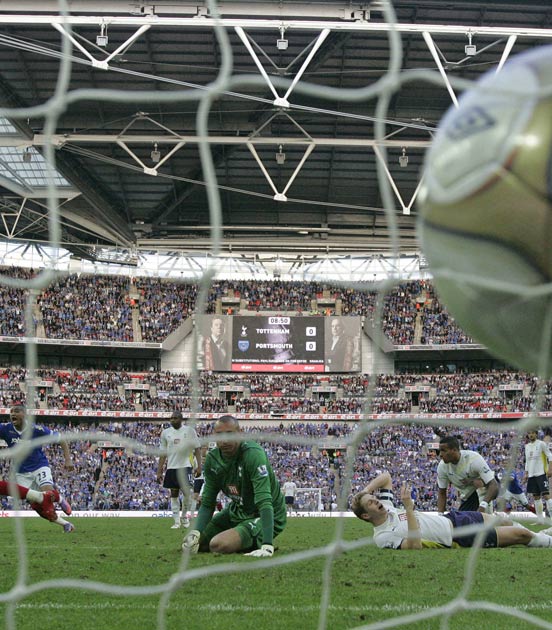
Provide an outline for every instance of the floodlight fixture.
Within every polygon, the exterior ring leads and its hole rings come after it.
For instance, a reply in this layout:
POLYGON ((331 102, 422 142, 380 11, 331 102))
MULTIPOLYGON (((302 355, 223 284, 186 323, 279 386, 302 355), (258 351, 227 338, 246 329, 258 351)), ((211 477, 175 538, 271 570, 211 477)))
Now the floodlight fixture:
POLYGON ((151 159, 153 163, 159 163, 161 159, 161 153, 158 149, 158 145, 157 142, 156 142, 152 151, 151 152, 151 159))
POLYGON ((279 145, 279 149, 275 156, 277 164, 279 165, 283 165, 284 164, 286 159, 286 155, 283 151, 283 149, 282 145, 279 145))
POLYGON ((471 31, 467 32, 469 42, 465 47, 465 52, 466 56, 475 56, 477 53, 477 49, 476 45, 472 43, 472 35, 473 35, 471 31))
POLYGON ((100 33, 96 38, 96 44, 101 47, 106 47, 108 43, 107 29, 106 25, 102 23, 100 26, 100 33))
POLYGON ((407 154, 406 153, 406 149, 404 146, 402 149, 402 153, 399 157, 399 166, 402 168, 406 168, 408 165, 408 161, 409 159, 407 154))
POLYGON ((285 36, 284 37, 285 30, 284 26, 280 27, 280 37, 281 38, 277 39, 276 46, 277 44, 277 49, 281 51, 287 50, 289 43, 285 36))

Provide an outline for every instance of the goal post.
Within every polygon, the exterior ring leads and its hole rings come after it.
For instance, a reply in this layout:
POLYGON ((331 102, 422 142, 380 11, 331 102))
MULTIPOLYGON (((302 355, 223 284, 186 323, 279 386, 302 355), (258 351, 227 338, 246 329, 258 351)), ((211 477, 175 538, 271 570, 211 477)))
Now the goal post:
POLYGON ((294 511, 303 512, 318 512, 323 511, 322 494, 321 488, 297 488, 293 508, 294 511))

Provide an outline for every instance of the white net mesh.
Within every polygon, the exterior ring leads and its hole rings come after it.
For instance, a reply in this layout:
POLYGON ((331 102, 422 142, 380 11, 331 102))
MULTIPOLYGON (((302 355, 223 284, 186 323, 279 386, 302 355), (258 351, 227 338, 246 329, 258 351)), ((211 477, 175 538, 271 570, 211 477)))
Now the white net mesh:
MULTIPOLYGON (((226 575, 236 578, 242 573, 289 565, 317 557, 324 558, 322 596, 311 604, 320 608, 318 628, 328 627, 328 612, 334 586, 332 569, 335 558, 344 551, 357 553, 361 547, 372 543, 371 538, 348 543, 344 539, 344 520, 337 520, 332 543, 326 547, 317 547, 315 543, 301 552, 287 553, 283 548, 273 558, 237 565, 224 559, 212 564, 190 570, 190 556, 183 554, 179 568, 167 582, 146 586, 127 586, 93 582, 87 579, 61 579, 33 582, 29 580, 27 548, 22 524, 16 520, 16 528, 20 568, 14 588, 0 595, 0 601, 7 602, 5 625, 9 630, 16 630, 16 608, 27 596, 46 589, 84 590, 91 593, 114 594, 137 599, 149 595, 158 596, 157 630, 167 628, 167 612, 172 594, 183 585, 209 576, 226 575)), ((188 103, 199 101, 196 132, 198 137, 205 139, 209 136, 209 115, 218 95, 263 83, 263 76, 235 75, 233 67, 233 54, 225 27, 215 22, 214 27, 221 52, 221 62, 217 80, 199 90, 181 86, 170 92, 137 92, 105 89, 71 90, 70 80, 75 39, 63 36, 56 92, 45 104, 29 109, 4 109, 0 114, 11 119, 44 118, 44 134, 47 139, 55 134, 59 114, 70 103, 89 101, 188 103)), ((382 160, 378 173, 378 183, 384 203, 393 252, 399 259, 400 247, 393 191, 384 167, 386 160, 385 139, 387 134, 386 123, 390 99, 406 81, 427 81, 440 84, 443 77, 432 71, 401 72, 402 46, 400 32, 392 28, 387 31, 390 52, 388 71, 381 79, 364 88, 336 90, 299 81, 293 84, 294 93, 314 95, 320 98, 337 98, 341 101, 365 102, 377 99, 375 137, 382 160)), ((403 615, 390 611, 390 620, 361 626, 372 629, 394 627, 438 617, 442 628, 448 627, 452 614, 465 610, 481 559, 481 549, 474 548, 464 568, 463 584, 446 605, 403 615)), ((397 424, 397 418, 391 415, 377 422, 362 421, 341 443, 348 453, 340 480, 341 487, 336 494, 338 511, 346 508, 356 456, 365 438, 371 431, 397 424)), ((206 141, 199 141, 199 149, 210 209, 213 261, 219 255, 221 247, 221 201, 210 147, 206 141)), ((60 243, 60 216, 56 185, 60 183, 55 172, 55 147, 53 142, 46 142, 43 148, 47 166, 49 234, 49 243, 56 249, 60 243)), ((46 269, 33 279, 2 277, 3 285, 29 289, 29 296, 25 313, 25 327, 29 338, 36 337, 33 309, 38 293, 54 280, 52 269, 46 269)), ((470 601, 470 610, 492 611, 515 617, 529 626, 552 628, 552 624, 520 610, 485 601, 470 601)), ((37 344, 26 343, 27 405, 36 398, 37 344)), ((306 436, 278 436, 266 430, 256 436, 269 442, 303 445, 308 449, 319 444, 319 439, 306 436)), ((208 288, 212 285, 215 267, 214 262, 201 277, 197 311, 199 320, 206 309, 208 288)), ((512 443, 510 468, 514 467, 524 433, 539 421, 532 416, 518 423, 516 440, 512 443)), ((121 447, 156 457, 159 453, 156 447, 120 435, 118 442, 121 447)), ((113 436, 94 431, 88 432, 74 431, 63 435, 69 441, 110 440, 113 436)), ((192 409, 197 410, 200 391, 196 361, 192 363, 192 409)), ((304 501, 321 503, 321 489, 300 489, 298 496, 304 501)), ((376 380, 372 378, 364 404, 364 415, 371 413, 376 380)), ((271 86, 282 95, 291 87, 293 81, 271 78, 271 86)), ((380 285, 380 293, 385 294, 403 279, 396 274, 380 285)), ((8 454, 17 462, 26 454, 28 446, 22 445, 8 454)), ((392 6, 383 2, 385 20, 391 25, 395 22, 392 6)), ((407 426, 421 421, 405 414, 400 416, 400 425, 407 426)), ((379 299, 375 322, 381 322, 383 301, 379 299)), ((492 424, 493 431, 510 431, 512 426, 492 424)), ((474 420, 473 426, 491 430, 490 423, 474 420)), ((68 3, 60 2, 60 16, 67 15, 68 3)), ((425 421, 426 426, 438 426, 443 423, 438 419, 425 421)), ((194 335, 193 355, 198 356, 197 339, 194 335)), ((465 87, 467 82, 456 80, 454 86, 465 87)), ((216 16, 216 7, 209 2, 210 13, 216 16)), ((51 443, 53 439, 43 439, 42 444, 51 443)), ((70 32, 69 24, 64 24, 65 31, 70 32)), ((286 189, 275 194, 285 196, 286 189)), ((246 41, 238 27, 238 35, 246 41)))

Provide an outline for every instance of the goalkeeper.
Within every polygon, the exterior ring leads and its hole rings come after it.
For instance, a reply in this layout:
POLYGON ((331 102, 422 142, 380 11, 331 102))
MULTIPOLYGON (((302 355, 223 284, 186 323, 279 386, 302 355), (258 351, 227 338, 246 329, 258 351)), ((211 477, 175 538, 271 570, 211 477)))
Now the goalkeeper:
POLYGON ((257 442, 229 440, 240 432, 238 420, 232 416, 224 415, 215 422, 214 430, 217 447, 207 453, 204 466, 204 484, 201 504, 194 530, 185 537, 182 547, 193 553, 200 551, 209 551, 224 554, 246 551, 246 555, 257 557, 271 557, 274 551, 273 540, 286 526, 286 509, 282 492, 263 448, 257 442), (213 516, 219 490, 231 499, 230 505, 213 516))

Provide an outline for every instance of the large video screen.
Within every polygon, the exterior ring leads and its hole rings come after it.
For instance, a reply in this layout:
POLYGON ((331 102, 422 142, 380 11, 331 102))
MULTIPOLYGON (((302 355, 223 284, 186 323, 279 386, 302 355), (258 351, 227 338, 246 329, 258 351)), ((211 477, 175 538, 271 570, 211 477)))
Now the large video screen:
POLYGON ((199 351, 201 369, 214 371, 255 372, 355 372, 361 369, 361 340, 360 317, 260 316, 240 316, 208 315, 201 319, 199 351))

